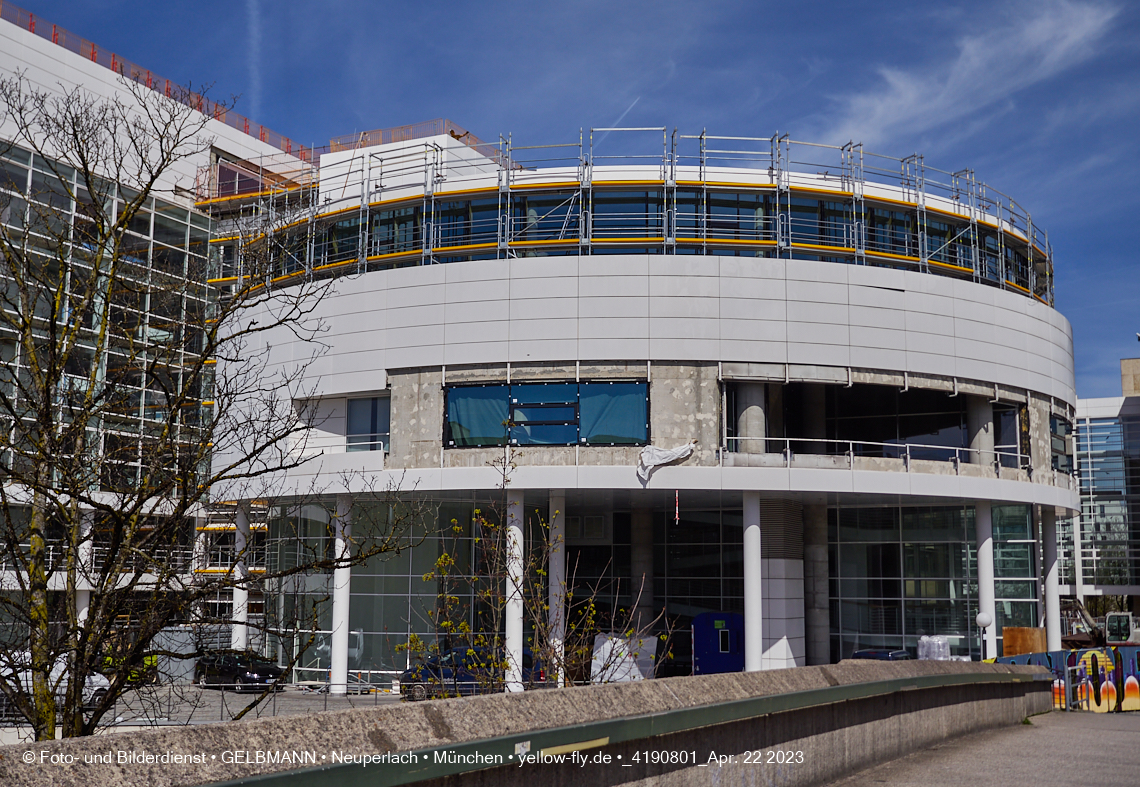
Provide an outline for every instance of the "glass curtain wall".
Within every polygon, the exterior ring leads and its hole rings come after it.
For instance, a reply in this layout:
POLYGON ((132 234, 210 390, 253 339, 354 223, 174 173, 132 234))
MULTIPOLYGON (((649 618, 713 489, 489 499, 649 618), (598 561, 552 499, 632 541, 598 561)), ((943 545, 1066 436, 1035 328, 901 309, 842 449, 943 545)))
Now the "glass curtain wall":
POLYGON ((1077 452, 1080 474, 1082 510, 1080 518, 1081 562, 1083 583, 1104 586, 1140 584, 1140 416, 1127 415, 1116 418, 1083 419, 1078 423, 1077 452))
MULTIPOLYGON (((976 551, 975 514, 973 507, 835 508, 829 510, 829 568, 831 601, 832 661, 848 657, 856 650, 868 648, 907 649, 916 655, 918 638, 924 635, 946 635, 954 655, 978 655, 976 551)), ((994 539, 998 637, 1004 625, 1037 626, 1037 580, 1036 545, 1028 506, 993 506, 992 511, 994 539)))

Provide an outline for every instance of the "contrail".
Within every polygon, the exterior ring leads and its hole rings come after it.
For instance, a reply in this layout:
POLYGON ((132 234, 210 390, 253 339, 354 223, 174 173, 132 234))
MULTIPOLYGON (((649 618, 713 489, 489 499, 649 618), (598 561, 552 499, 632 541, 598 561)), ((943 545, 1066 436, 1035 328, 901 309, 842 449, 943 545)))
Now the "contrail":
MULTIPOLYGON (((611 128, 619 127, 621 122, 629 113, 638 102, 640 100, 640 96, 635 98, 629 107, 611 124, 611 128)), ((595 148, 608 137, 611 132, 607 131, 598 141, 593 144, 595 148)))
POLYGON ((249 34, 249 43, 247 51, 247 64, 250 93, 249 114, 256 119, 260 119, 261 113, 261 101, 262 81, 260 65, 261 57, 261 33, 259 5, 258 0, 246 0, 249 34))

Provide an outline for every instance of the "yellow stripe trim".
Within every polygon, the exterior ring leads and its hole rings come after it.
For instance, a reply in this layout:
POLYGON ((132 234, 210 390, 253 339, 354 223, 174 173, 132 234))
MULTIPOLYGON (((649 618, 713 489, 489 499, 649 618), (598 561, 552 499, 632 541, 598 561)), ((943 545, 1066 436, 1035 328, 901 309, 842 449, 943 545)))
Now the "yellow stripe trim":
POLYGON ((678 237, 674 239, 676 243, 694 243, 698 244, 702 243, 721 246, 728 245, 739 245, 768 246, 773 247, 777 245, 777 241, 766 240, 744 239, 730 239, 710 237, 705 239, 697 238, 684 238, 678 237))
POLYGON ((497 243, 482 243, 478 244, 473 244, 444 247, 439 247, 432 249, 433 253, 440 252, 452 252, 456 251, 478 249, 497 248, 497 243))
MULTIPOLYGON (((391 259, 400 257, 423 256, 423 250, 416 250, 414 251, 407 251, 395 252, 379 255, 367 256, 366 261, 375 261, 391 259)), ((324 266, 313 270, 318 270, 327 267, 332 267, 332 264, 324 266)), ((344 263, 335 263, 338 264, 346 264, 344 263)))
POLYGON ((906 255, 902 255, 878 251, 867 251, 864 253, 868 256, 873 256, 917 263, 921 262, 920 258, 906 255))
POLYGON ((973 274, 974 270, 970 268, 932 260, 928 260, 928 264, 937 266, 957 271, 973 274))
POLYGON ((497 192, 499 187, 493 186, 491 187, 482 187, 449 191, 442 191, 434 193, 436 197, 449 197, 458 195, 484 193, 497 192))
POLYGON ((254 198, 297 190, 306 187, 301 185, 294 185, 276 189, 245 193, 221 197, 208 198, 206 200, 194 202, 196 206, 203 206, 241 199, 254 198))
POLYGON ((799 186, 792 186, 789 191, 793 192, 810 193, 825 194, 848 197, 854 197, 853 192, 820 188, 816 188, 799 186))
POLYGON ((834 251, 848 253, 855 253, 856 249, 849 247, 844 247, 816 244, 796 243, 792 243, 791 248, 803 248, 815 250, 834 251))
POLYGON ((609 243, 616 244, 639 243, 655 244, 664 243, 664 237, 634 237, 632 238, 602 238, 604 239, 592 238, 590 241, 591 244, 604 244, 609 243))
POLYGON ((513 241, 509 242, 509 247, 525 247, 551 245, 577 245, 581 242, 577 239, 562 239, 560 240, 546 240, 524 241, 513 241))
POLYGON ((511 190, 552 189, 561 188, 580 188, 582 184, 578 181, 564 181, 562 182, 528 183, 522 184, 512 184, 510 187, 511 190))
POLYGON ((605 737, 580 742, 545 748, 540 751, 540 756, 551 756, 562 754, 570 753, 587 749, 603 747, 609 744, 610 738, 605 737))
POLYGON ((611 186, 650 185, 659 186, 663 186, 665 181, 659 180, 594 180, 591 185, 604 187, 611 186))
POLYGON ((725 187, 736 188, 743 187, 747 189, 772 189, 776 188, 775 184, 754 184, 742 182, 716 181, 702 181, 678 180, 676 185, 714 187, 714 188, 725 187))

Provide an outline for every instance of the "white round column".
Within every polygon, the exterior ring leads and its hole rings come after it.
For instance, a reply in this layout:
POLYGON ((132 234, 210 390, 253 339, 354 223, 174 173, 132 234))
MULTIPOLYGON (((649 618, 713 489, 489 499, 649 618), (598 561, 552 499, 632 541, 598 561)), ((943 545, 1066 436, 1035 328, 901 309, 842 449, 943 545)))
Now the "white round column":
POLYGON ((743 569, 744 591, 745 655, 744 671, 758 671, 762 670, 763 646, 762 590, 760 512, 760 492, 744 491, 743 496, 743 569))
MULTIPOLYGON (((330 694, 347 694, 348 670, 348 655, 351 567, 346 564, 334 566, 333 579, 330 648, 330 694)), ((334 556, 337 561, 347 561, 350 554, 352 499, 350 495, 338 495, 336 501, 336 512, 334 522, 334 556)))
POLYGON ((506 661, 505 688, 507 692, 518 692, 523 690, 522 671, 523 645, 523 586, 524 576, 523 492, 510 489, 507 493, 507 525, 505 533, 506 561, 506 583, 505 628, 506 661))
POLYGON ((995 601, 994 564, 994 551, 992 531, 992 511, 990 502, 978 500, 975 504, 975 518, 977 555, 978 611, 990 615, 991 624, 984 629, 984 658, 997 658, 997 621, 995 601))
POLYGON ((1062 635, 1060 619, 1058 547, 1056 529, 1056 514, 1053 506, 1042 506, 1041 531, 1043 544, 1045 620, 1047 651, 1062 650, 1061 639, 1062 635))
POLYGON ((548 594, 550 641, 549 646, 555 663, 546 665, 560 687, 564 685, 565 678, 562 668, 564 661, 566 576, 565 511, 565 490, 558 489, 550 491, 548 522, 549 551, 548 562, 548 594))
POLYGON ((248 650, 248 582, 249 576, 246 555, 249 539, 249 524, 248 513, 243 505, 239 503, 236 508, 235 521, 235 563, 233 569, 234 584, 232 592, 232 604, 231 649, 239 651, 248 650))
POLYGON ((78 571, 75 594, 76 620, 79 627, 83 627, 89 615, 92 583, 91 578, 95 573, 94 568, 94 548, 93 537, 94 511, 85 511, 80 514, 78 547, 77 552, 78 571))

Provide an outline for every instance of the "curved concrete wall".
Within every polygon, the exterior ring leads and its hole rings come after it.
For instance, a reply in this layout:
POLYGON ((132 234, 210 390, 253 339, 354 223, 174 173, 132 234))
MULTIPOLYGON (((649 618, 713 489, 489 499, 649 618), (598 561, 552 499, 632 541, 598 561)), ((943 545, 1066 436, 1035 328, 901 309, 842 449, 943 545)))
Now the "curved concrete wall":
MULTIPOLYGON (((317 307, 330 330, 321 338, 331 349, 309 369, 318 396, 336 396, 385 388, 387 369, 459 365, 612 360, 693 360, 834 366, 949 376, 1031 391, 1075 403, 1071 326, 1059 312, 1022 295, 971 282, 916 272, 826 262, 709 256, 607 255, 491 260, 380 271, 335 281, 335 293, 317 307)), ((290 359, 293 335, 267 338, 290 359)))

